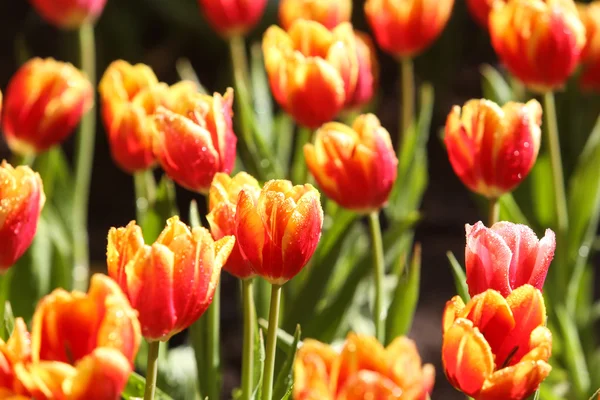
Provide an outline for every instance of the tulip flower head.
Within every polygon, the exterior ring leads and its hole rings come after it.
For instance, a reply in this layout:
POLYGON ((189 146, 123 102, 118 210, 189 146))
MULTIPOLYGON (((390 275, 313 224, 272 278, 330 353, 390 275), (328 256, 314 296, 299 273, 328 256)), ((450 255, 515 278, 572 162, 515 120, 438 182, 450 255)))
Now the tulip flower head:
POLYGON ((229 88, 223 97, 217 93, 212 96, 189 92, 185 90, 180 91, 179 96, 174 100, 172 109, 158 107, 154 119, 154 136, 153 145, 154 153, 160 164, 167 174, 176 182, 187 189, 202 193, 207 193, 214 177, 217 172, 231 173, 235 162, 237 139, 233 130, 232 113, 233 90, 229 88))
POLYGON ((365 83, 368 79, 374 80, 372 70, 374 65, 369 43, 364 41, 363 37, 355 34, 350 23, 341 23, 331 31, 318 22, 300 19, 293 22, 287 32, 276 26, 270 26, 263 38, 263 52, 271 89, 276 100, 298 123, 310 128, 316 128, 326 122, 330 121, 345 107, 363 103, 372 95, 372 86, 365 83), (364 93, 365 88, 357 86, 362 78, 362 86, 370 87, 370 92, 364 93), (357 94, 357 89, 363 91, 357 94))
POLYGON ((344 400, 389 399, 424 400, 433 388, 435 376, 434 367, 430 364, 422 365, 421 359, 413 341, 405 337, 397 337, 385 349, 375 338, 350 333, 339 352, 327 345, 311 339, 305 340, 296 357, 294 368, 295 381, 294 388, 294 399, 299 400, 344 400))
POLYGON ((0 165, 0 274, 14 265, 30 246, 36 233, 41 212, 46 200, 41 179, 39 175, 26 166, 13 167, 4 160, 0 165))
POLYGON ((528 284, 541 291, 553 257, 556 245, 555 234, 548 228, 540 241, 530 227, 524 225, 507 222, 498 222, 490 228, 485 227, 481 221, 473 225, 466 225, 466 245, 465 254, 467 282, 471 296, 481 293, 489 289, 493 289, 506 297, 518 287, 528 284))
POLYGON ((59 288, 42 299, 37 307, 33 318, 31 336, 27 331, 24 321, 20 318, 15 321, 15 329, 7 343, 0 342, 0 362, 4 367, 0 384, 0 393, 25 396, 41 400, 62 399, 118 399, 133 369, 133 362, 141 341, 140 328, 135 312, 116 283, 105 275, 97 274, 92 277, 88 294, 75 291, 70 293, 59 288))
POLYGON ((363 213, 369 213, 383 207, 387 201, 397 176, 397 167, 398 161, 394 152, 389 133, 381 125, 377 117, 372 114, 366 114, 358 117, 355 121, 352 128, 341 123, 331 122, 322 126, 316 133, 315 144, 307 144, 304 148, 305 158, 309 169, 326 195, 345 208, 363 213))
POLYGON ((203 314, 210 304, 219 280, 221 270, 233 248, 235 239, 229 235, 215 242, 206 228, 195 228, 191 230, 176 217, 167 220, 167 225, 154 244, 150 245, 144 244, 141 228, 132 222, 125 228, 110 228, 108 239, 107 259, 109 275, 114 278, 123 290, 134 308, 138 311, 143 335, 148 341, 165 340, 187 328, 203 314))
MULTIPOLYGON (((223 173, 216 173, 209 191, 209 213, 207 217, 212 235, 216 241, 228 235, 236 235, 235 218, 239 193, 243 190, 256 201, 260 192, 260 186, 256 179, 243 171, 232 177, 223 173)), ((237 240, 223 269, 240 279, 245 279, 252 278, 255 274, 251 267, 242 254, 239 247, 237 240)))
POLYGON ((3 130, 10 148, 13 152, 23 155, 34 155, 62 142, 72 133, 84 114, 90 110, 93 104, 93 88, 89 81, 80 71, 70 64, 48 59, 34 58, 23 65, 11 79, 7 88, 3 116, 3 130))
POLYGON ((321 207, 319 192, 310 184, 294 186, 289 180, 271 180, 264 185, 257 198, 253 191, 240 190, 235 218, 236 224, 236 237, 242 254, 249 262, 254 272, 274 285, 282 285, 299 273, 312 256, 320 239, 323 220, 323 211, 321 207))
POLYGON ((506 0, 466 0, 469 11, 473 17, 482 28, 488 29, 489 21, 489 15, 495 3, 506 2, 506 0))
POLYGON ((552 347, 552 334, 546 326, 546 312, 543 297, 539 290, 530 285, 525 285, 518 288, 505 298, 499 293, 491 289, 477 295, 465 305, 458 295, 446 304, 443 319, 443 332, 442 359, 446 375, 452 385, 469 396, 479 400, 497 399, 510 400, 523 400, 536 391, 539 385, 550 373, 551 367, 548 363, 552 347))
POLYGON ((370 26, 374 33, 377 44, 386 52, 397 58, 406 58, 418 55, 432 44, 434 40, 438 38, 448 22, 455 0, 366 0, 364 7, 365 13, 370 26))
POLYGON ((536 100, 532 100, 525 104, 510 102, 501 108, 490 100, 471 100, 462 107, 454 106, 447 119, 444 139, 452 167, 460 179, 471 191, 490 198, 496 198, 515 189, 526 177, 535 163, 540 148, 542 108, 536 100))
POLYGON ((525 84, 529 89, 540 92, 547 92, 562 87, 577 65, 586 40, 585 29, 577 13, 576 7, 572 0, 509 0, 506 4, 493 8, 489 18, 489 28, 493 46, 496 52, 509 71, 525 84))
POLYGON ((279 18, 281 26, 286 30, 290 28, 294 21, 301 19, 310 20, 318 22, 328 29, 332 29, 343 22, 350 22, 352 10, 352 0, 281 0, 279 7, 279 18))
POLYGON ((258 23, 263 14, 268 0, 198 0, 199 5, 209 23, 215 31, 225 38, 230 38, 236 36, 244 36, 258 23))
POLYGON ((585 26, 587 38, 585 47, 582 54, 581 60, 584 67, 580 82, 582 88, 587 90, 600 91, 600 0, 596 0, 588 4, 577 3, 580 17, 585 26))
POLYGON ((106 4, 106 0, 30 0, 36 10, 44 19, 60 28, 67 29, 74 29, 78 28, 85 23, 94 23, 102 12, 106 4))

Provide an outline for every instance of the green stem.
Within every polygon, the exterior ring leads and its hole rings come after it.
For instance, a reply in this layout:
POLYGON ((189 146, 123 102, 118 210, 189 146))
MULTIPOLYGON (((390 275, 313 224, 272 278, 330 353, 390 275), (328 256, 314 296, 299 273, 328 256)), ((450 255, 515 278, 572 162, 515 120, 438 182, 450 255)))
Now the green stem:
POLYGON ((36 156, 34 154, 20 155, 22 154, 13 153, 11 160, 11 164, 14 168, 21 165, 26 166, 31 166, 35 160, 36 156))
POLYGON ((499 221, 500 211, 500 203, 498 198, 490 198, 489 201, 488 225, 488 227, 492 227, 495 223, 499 221))
POLYGON ((253 279, 247 279, 242 281, 242 292, 244 315, 243 357, 242 362, 242 400, 249 400, 252 398, 253 386, 253 375, 254 333, 256 326, 256 318, 253 295, 253 279))
POLYGON ((385 321, 383 309, 383 283, 385 270, 383 245, 378 211, 375 211, 369 214, 369 223, 372 240, 373 250, 374 273, 375 293, 374 310, 373 314, 375 327, 375 334, 380 343, 385 344, 385 321))
POLYGON ((269 316, 269 322, 266 346, 266 357, 264 366, 262 395, 262 400, 272 400, 276 348, 278 324, 281 295, 281 285, 272 285, 269 316))
MULTIPOLYGON (((146 169, 148 170, 139 171, 134 174, 134 179, 136 211, 137 224, 141 226, 144 233, 153 233, 148 229, 144 229, 146 226, 146 221, 148 213, 153 207, 156 196, 156 183, 151 169, 146 169)), ((147 242, 154 242, 156 238, 145 238, 147 242)))
POLYGON ((220 282, 215 289, 212 302, 206 312, 207 334, 206 339, 207 351, 208 371, 210 378, 207 386, 205 395, 210 399, 220 399, 220 389, 219 372, 221 367, 220 360, 220 282))
POLYGON ((5 333, 5 313, 6 303, 9 298, 9 294, 13 273, 14 265, 7 270, 3 273, 0 273, 0 338, 5 341, 9 338, 6 331, 5 333))
POLYGON ((563 243, 558 239, 564 239, 568 230, 568 213, 564 179, 563 168, 561 157, 559 136, 555 103, 553 91, 544 93, 544 114, 546 118, 546 129, 551 161, 553 184, 558 226, 558 234, 557 243, 563 243))
POLYGON ((401 91, 402 95, 401 110, 400 114, 401 118, 399 126, 399 133, 397 145, 397 154, 400 154, 401 145, 406 139, 414 119, 414 108, 415 87, 414 66, 412 58, 403 58, 400 63, 401 65, 401 91))
POLYGON ((159 353, 160 341, 154 341, 148 343, 147 367, 146 374, 146 383, 144 395, 144 400, 153 400, 155 392, 158 368, 158 359, 159 353))
POLYGON ((310 128, 300 127, 297 133, 294 148, 293 164, 291 174, 291 179, 294 184, 302 184, 307 183, 308 171, 304 156, 304 150, 303 152, 304 145, 310 142, 312 135, 312 131, 310 128))
MULTIPOLYGON (((87 223, 88 211, 88 202, 94 154, 96 119, 95 106, 82 118, 77 138, 75 161, 75 179, 73 203, 73 230, 74 252, 74 265, 73 276, 75 289, 85 291, 88 285, 89 267, 89 251, 87 223)), ((92 24, 86 23, 79 28, 80 67, 94 86, 96 81, 96 59, 94 29, 92 24)))

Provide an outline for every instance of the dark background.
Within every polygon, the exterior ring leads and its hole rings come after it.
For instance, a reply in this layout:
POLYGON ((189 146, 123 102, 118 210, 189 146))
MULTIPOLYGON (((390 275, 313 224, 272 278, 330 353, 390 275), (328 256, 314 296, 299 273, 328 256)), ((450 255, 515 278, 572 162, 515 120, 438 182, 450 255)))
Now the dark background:
MULTIPOLYGON (((436 101, 429 151, 430 184, 425 196, 422 209, 424 217, 417 230, 417 240, 423 244, 422 290, 416 319, 411 335, 417 342, 424 361, 435 363, 438 377, 433 398, 456 399, 465 398, 451 388, 446 381, 440 364, 441 330, 441 314, 445 303, 455 292, 445 252, 451 249, 462 262, 464 251, 464 225, 481 219, 472 197, 455 176, 449 164, 438 134, 452 105, 464 103, 468 99, 481 97, 479 68, 482 63, 497 63, 487 34, 475 24, 466 11, 464 1, 457 0, 451 20, 443 35, 433 46, 416 59, 417 82, 430 81, 435 85, 436 101)), ((228 50, 225 42, 209 29, 194 0, 110 0, 97 25, 98 77, 112 60, 122 58, 132 63, 142 62, 151 66, 160 80, 172 83, 179 79, 175 69, 176 61, 181 57, 189 58, 204 85, 211 91, 223 92, 231 82, 228 50)), ((30 55, 45 57, 51 56, 66 61, 75 61, 76 33, 58 31, 41 20, 24 0, 0 0, 0 89, 5 90, 8 81, 24 57, 16 44, 25 44, 30 55)), ((99 123, 90 204, 90 225, 91 255, 96 268, 104 268, 107 230, 113 226, 123 226, 135 216, 132 178, 117 168, 111 161, 103 128, 99 123)), ((236 300, 238 291, 234 280, 224 273, 223 300, 223 346, 228 367, 224 380, 229 389, 237 384, 237 371, 241 346, 241 322, 236 300)), ((387 55, 379 54, 381 71, 380 98, 377 114, 390 132, 397 132, 398 106, 398 65, 387 55)), ((258 41, 265 28, 276 21, 277 1, 271 1, 260 26, 255 29, 248 42, 258 41)), ((353 21, 358 29, 368 31, 362 11, 362 2, 355 1, 353 21)), ((178 188, 179 208, 184 209, 194 195, 178 188)), ((0 159, 10 156, 6 146, 0 139, 0 159)), ((64 145, 68 154, 72 154, 72 139, 64 145)))

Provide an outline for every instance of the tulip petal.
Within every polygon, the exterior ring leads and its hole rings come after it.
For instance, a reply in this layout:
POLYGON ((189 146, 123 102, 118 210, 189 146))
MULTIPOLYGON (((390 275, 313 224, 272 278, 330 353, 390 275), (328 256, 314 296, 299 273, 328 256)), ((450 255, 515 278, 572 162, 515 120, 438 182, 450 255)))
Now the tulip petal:
POLYGON ((338 355, 330 346, 314 340, 307 339, 299 350, 296 357, 296 361, 294 365, 294 398, 300 400, 334 400, 333 396, 330 389, 330 378, 335 360, 337 359, 338 355))
POLYGON ((263 262, 263 251, 265 244, 266 234, 263 222, 257 211, 257 204, 251 195, 242 190, 239 195, 235 219, 236 221, 236 239, 242 253, 252 266, 256 273, 263 262))
POLYGON ((460 296, 454 296, 451 300, 447 302, 444 311, 442 321, 443 333, 445 334, 448 329, 452 326, 457 318, 461 315, 462 311, 465 307, 465 304, 460 296))
POLYGON ((375 399, 398 400, 402 398, 403 392, 402 388, 398 386, 384 375, 374 372, 366 370, 361 370, 350 378, 346 383, 336 399, 339 400, 354 400, 375 399))
POLYGON ((339 390, 343 389, 347 382, 361 370, 367 370, 380 373, 385 376, 388 371, 385 351, 382 345, 378 342, 376 338, 368 336, 360 336, 350 332, 347 338, 335 368, 333 369, 331 379, 339 394, 339 390))
POLYGON ((526 398, 535 392, 540 384, 549 374, 551 370, 551 366, 547 363, 543 361, 523 361, 513 366, 499 370, 486 380, 480 393, 478 400, 520 400, 526 398))

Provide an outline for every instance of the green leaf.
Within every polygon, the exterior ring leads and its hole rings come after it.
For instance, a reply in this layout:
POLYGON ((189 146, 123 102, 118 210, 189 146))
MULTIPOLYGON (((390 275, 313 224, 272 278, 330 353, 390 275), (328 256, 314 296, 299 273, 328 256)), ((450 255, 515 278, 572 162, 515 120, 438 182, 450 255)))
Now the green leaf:
POLYGON ((205 336, 207 331, 207 328, 205 320, 207 318, 200 318, 192 324, 189 329, 189 336, 192 347, 194 351, 198 374, 197 375, 197 388, 201 398, 203 398, 204 391, 208 386, 207 377, 208 379, 208 374, 203 372, 208 368, 206 367, 207 361, 207 353, 205 336))
POLYGON ((554 221, 556 214, 555 210, 554 193, 553 189, 551 161, 547 154, 540 154, 528 178, 524 183, 528 183, 530 191, 526 195, 531 203, 531 210, 534 216, 536 224, 543 227, 555 226, 554 221))
POLYGON ((190 226, 193 228, 200 227, 203 225, 202 224, 199 211, 197 202, 193 199, 190 203, 189 217, 190 221, 190 226))
MULTIPOLYGON (((277 332, 277 346, 283 351, 287 353, 293 348, 295 339, 292 335, 288 333, 284 330, 278 327, 277 332)), ((258 323, 261 329, 261 333, 263 331, 267 334, 268 328, 268 321, 264 319, 259 319, 258 323)))
POLYGON ((455 286, 458 294, 466 304, 470 299, 470 297, 466 281, 466 276, 464 271, 462 267, 454 255, 451 251, 446 253, 451 267, 455 283, 455 286))
MULTIPOLYGON (((125 400, 136 400, 144 397, 144 391, 146 382, 144 377, 134 372, 130 376, 128 380, 127 384, 122 394, 122 398, 125 400)), ((156 388, 155 396, 155 400, 171 400, 173 399, 158 388, 156 388)))
POLYGON ((416 244, 414 248, 413 255, 407 275, 408 276, 398 275, 397 278, 398 282, 395 290, 392 302, 388 310, 386 321, 386 336, 388 344, 396 337, 408 334, 410 330, 416 310, 419 297, 420 278, 421 266, 421 248, 420 244, 416 244))
POLYGON ((292 140, 294 129, 294 123, 291 117, 286 112, 281 112, 274 118, 274 131, 278 133, 274 137, 274 147, 277 158, 282 168, 282 176, 288 176, 292 152, 292 140))
POLYGON ((178 346, 168 351, 164 361, 159 363, 159 386, 163 388, 175 399, 194 399, 197 391, 197 366, 193 349, 189 346, 178 346))
POLYGON ((68 232, 68 228, 62 220, 57 210, 53 205, 46 203, 42 216, 52 228, 52 233, 50 236, 53 257, 52 261, 51 274, 48 291, 50 291, 60 287, 66 290, 72 290, 72 253, 73 251, 71 239, 68 232))
POLYGON ((488 64, 481 65, 480 71, 483 77, 482 82, 483 97, 493 101, 501 106, 514 99, 514 96, 513 92, 509 84, 500 73, 495 68, 488 64))
POLYGON ((273 107, 271 93, 265 67, 263 60, 262 44, 257 42, 252 44, 250 51, 251 57, 251 79, 252 91, 254 98, 254 107, 256 114, 257 124, 262 128, 260 132, 268 145, 274 150, 273 146, 274 142, 273 125, 273 107))
POLYGON ((177 72, 181 79, 194 82, 197 86, 199 93, 205 94, 209 94, 206 88, 202 84, 199 79, 189 59, 184 57, 177 60, 176 63, 176 68, 177 72))
POLYGON ((285 395, 290 391, 293 386, 294 380, 293 371, 293 367, 301 335, 300 325, 297 324, 292 345, 288 351, 286 360, 279 371, 273 390, 273 399, 280 399, 285 398, 285 395))
POLYGON ((500 205, 500 221, 508 221, 529 226, 530 224, 526 216, 525 216, 511 193, 508 193, 500 197, 499 201, 500 205))
POLYGON ((582 398, 588 394, 591 384, 590 375, 578 333, 577 328, 572 316, 568 313, 564 307, 560 306, 555 309, 558 323, 560 329, 560 333, 565 343, 565 350, 563 353, 570 377, 569 381, 573 383, 575 390, 576 398, 582 398))
POLYGON ((253 368, 254 374, 254 380, 253 380, 255 389, 252 395, 252 400, 259 400, 261 397, 262 384, 264 368, 264 364, 266 356, 265 351, 264 339, 262 331, 256 325, 256 329, 254 337, 254 364, 253 368))

